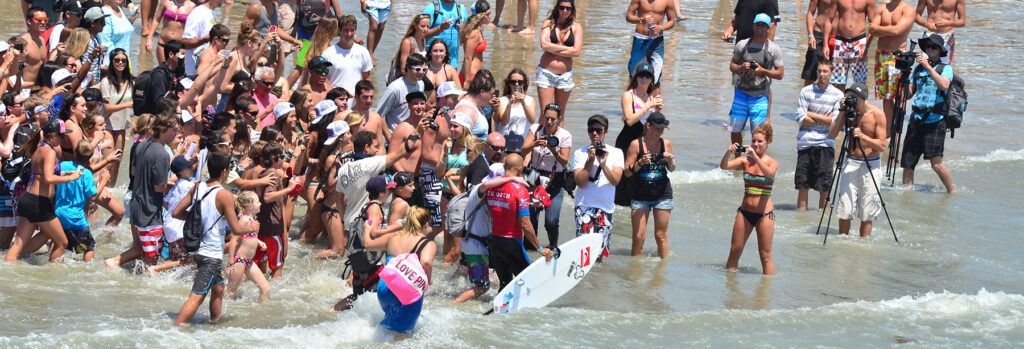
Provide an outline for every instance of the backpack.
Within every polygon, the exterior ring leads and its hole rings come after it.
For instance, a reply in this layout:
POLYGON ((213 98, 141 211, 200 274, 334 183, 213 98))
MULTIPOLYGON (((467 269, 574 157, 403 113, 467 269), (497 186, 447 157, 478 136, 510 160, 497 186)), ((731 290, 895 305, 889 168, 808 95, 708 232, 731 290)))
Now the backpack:
MULTIPOLYGON (((968 95, 965 90, 965 86, 964 82, 960 76, 954 73, 946 92, 944 103, 940 110, 944 116, 945 127, 950 131, 950 137, 954 139, 955 129, 960 128, 962 123, 964 113, 968 103, 967 99, 968 95)), ((936 70, 941 74, 947 64, 939 64, 936 70)))
POLYGON ((399 255, 391 259, 381 270, 379 276, 381 281, 385 283, 390 290, 403 305, 408 305, 416 302, 422 299, 423 295, 429 290, 429 284, 428 279, 420 261, 419 255, 428 242, 432 241, 425 237, 419 240, 410 252, 399 255))
MULTIPOLYGON (((380 253, 368 251, 363 248, 365 246, 362 240, 362 228, 349 230, 351 236, 349 236, 347 250, 349 254, 348 260, 345 263, 347 268, 351 268, 351 270, 360 275, 370 275, 376 272, 381 268, 378 264, 381 257, 380 253)), ((359 222, 364 222, 368 219, 367 214, 368 208, 372 205, 376 205, 381 206, 381 203, 377 201, 370 201, 362 207, 359 222)))
POLYGON ((470 225, 469 222, 481 208, 486 206, 485 202, 482 200, 474 207, 470 210, 467 210, 468 202, 471 191, 467 190, 457 195, 450 199, 447 208, 445 220, 445 224, 450 234, 455 237, 464 238, 469 236, 468 230, 470 225))
MULTIPOLYGON (((434 10, 432 15, 431 24, 431 28, 436 27, 441 24, 436 22, 441 13, 441 7, 440 2, 435 0, 433 6, 434 4, 434 10)), ((457 28, 457 26, 461 21, 461 15, 464 11, 464 6, 456 1, 455 6, 456 17, 452 24, 452 26, 457 28)))
MULTIPOLYGON (((194 199, 191 207, 187 209, 186 217, 182 230, 184 243, 186 251, 192 253, 198 251, 203 237, 210 229, 204 229, 202 216, 201 212, 202 208, 201 204, 207 196, 221 188, 219 185, 207 189, 207 191, 202 197, 197 200, 194 199)), ((222 217, 224 216, 220 215, 211 227, 211 230, 222 217)), ((194 198, 199 198, 198 189, 194 198)))
POLYGON ((16 129, 13 141, 13 152, 9 158, 0 159, 0 178, 9 189, 13 190, 14 186, 19 183, 28 183, 32 176, 31 167, 31 154, 27 154, 21 149, 31 136, 38 128, 35 123, 23 124, 16 129))
POLYGON ((154 114, 158 112, 158 101, 163 98, 167 91, 156 91, 152 90, 152 83, 155 79, 160 78, 167 79, 167 76, 174 76, 162 65, 153 69, 142 72, 135 80, 132 90, 133 114, 138 115, 149 113, 154 114), (159 69, 161 75, 156 75, 159 69))

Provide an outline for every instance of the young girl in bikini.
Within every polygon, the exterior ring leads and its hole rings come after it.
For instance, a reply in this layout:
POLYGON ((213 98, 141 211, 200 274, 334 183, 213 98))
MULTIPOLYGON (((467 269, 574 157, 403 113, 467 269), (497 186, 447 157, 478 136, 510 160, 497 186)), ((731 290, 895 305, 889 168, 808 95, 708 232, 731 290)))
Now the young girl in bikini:
POLYGON ((249 191, 243 191, 235 198, 235 208, 239 213, 239 223, 255 228, 256 232, 244 235, 239 239, 237 248, 226 270, 228 281, 226 296, 233 299, 240 284, 243 280, 243 276, 246 276, 256 284, 260 291, 259 302, 269 300, 270 285, 265 276, 258 268, 253 268, 253 257, 256 253, 257 249, 266 250, 266 244, 257 238, 259 225, 255 218, 260 210, 260 203, 255 192, 249 191))

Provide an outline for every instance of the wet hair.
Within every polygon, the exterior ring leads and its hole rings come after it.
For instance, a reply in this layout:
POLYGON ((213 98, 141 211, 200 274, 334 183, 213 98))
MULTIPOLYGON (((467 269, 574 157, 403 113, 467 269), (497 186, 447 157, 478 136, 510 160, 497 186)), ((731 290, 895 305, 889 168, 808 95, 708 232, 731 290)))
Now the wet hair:
POLYGON ((211 152, 207 158, 207 167, 211 179, 219 178, 221 175, 231 167, 231 159, 229 155, 221 152, 211 152))
POLYGON ((428 46, 427 51, 427 57, 429 62, 432 56, 431 52, 435 45, 442 45, 445 50, 445 56, 442 60, 442 63, 446 64, 450 64, 450 60, 451 58, 450 54, 450 50, 447 44, 443 39, 439 38, 432 40, 428 46))
POLYGON ((173 115, 165 114, 160 114, 153 120, 150 126, 153 136, 153 138, 158 138, 165 132, 173 128, 177 128, 179 125, 179 119, 173 115))
POLYGON ((761 134, 765 136, 766 142, 771 143, 773 138, 773 129, 771 125, 766 123, 759 126, 752 131, 752 134, 761 134))
POLYGON ((360 153, 365 153, 367 147, 373 144, 373 143, 377 138, 377 134, 371 131, 366 130, 362 130, 357 133, 353 139, 353 151, 360 153))
POLYGON ((76 144, 74 154, 74 162, 78 164, 85 165, 89 165, 93 156, 94 156, 95 152, 91 143, 83 138, 76 144))
POLYGON ((284 154, 284 148, 277 144, 272 142, 268 142, 262 150, 261 155, 261 165, 266 168, 270 168, 277 157, 284 154))
POLYGON ((527 74, 523 70, 519 68, 513 68, 507 75, 503 83, 503 89, 502 94, 505 96, 509 96, 515 91, 510 81, 513 74, 518 74, 523 77, 525 82, 523 86, 523 91, 524 95, 527 92, 529 84, 529 78, 527 74))
POLYGON ((355 85, 354 90, 355 96, 359 96, 363 91, 370 90, 375 90, 374 86, 372 82, 368 80, 361 80, 355 85))
POLYGON ((412 53, 407 57, 405 67, 403 67, 403 71, 408 71, 409 67, 416 66, 425 65, 427 62, 425 57, 418 53, 412 53))
POLYGON ((78 98, 83 98, 80 94, 76 93, 73 93, 66 95, 61 104, 61 109, 57 116, 64 121, 68 121, 71 117, 71 109, 77 102, 78 98))
POLYGON ((574 1, 570 0, 556 0, 552 9, 547 19, 551 23, 552 28, 556 27, 560 29, 565 30, 574 23, 576 15, 577 10, 574 1), (572 9, 569 16, 565 22, 560 23, 558 22, 559 12, 559 5, 564 2, 568 2, 572 5, 572 9))
POLYGON ((235 211, 239 213, 244 212, 245 208, 246 208, 255 204, 258 205, 260 204, 259 198, 255 192, 250 190, 246 190, 241 192, 235 197, 234 204, 235 211))
POLYGON ((477 95, 484 92, 489 91, 495 88, 493 78, 489 71, 485 69, 480 69, 477 73, 474 78, 470 83, 468 89, 467 87, 467 92, 472 95, 477 95), (488 79, 489 75, 492 78, 488 79))

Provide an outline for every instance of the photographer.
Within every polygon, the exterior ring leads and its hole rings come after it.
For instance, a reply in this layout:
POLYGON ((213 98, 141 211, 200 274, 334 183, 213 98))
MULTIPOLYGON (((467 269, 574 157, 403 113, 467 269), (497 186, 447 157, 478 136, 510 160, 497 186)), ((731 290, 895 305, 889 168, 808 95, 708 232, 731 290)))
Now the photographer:
POLYGON ((615 187, 621 179, 624 165, 624 158, 621 150, 606 144, 605 139, 608 133, 608 120, 603 114, 595 114, 588 119, 588 137, 591 144, 578 150, 573 153, 572 168, 574 172, 574 179, 577 185, 575 208, 576 232, 577 236, 590 233, 598 233, 603 236, 602 253, 598 258, 598 262, 610 254, 610 240, 615 208, 614 199, 615 187))
POLYGON ((548 208, 540 207, 530 207, 531 221, 536 230, 540 211, 545 211, 545 220, 544 225, 549 241, 549 247, 553 248, 558 246, 559 223, 560 213, 563 199, 564 169, 568 162, 571 153, 572 137, 568 131, 558 126, 560 107, 553 102, 545 107, 540 123, 530 128, 523 145, 522 151, 525 155, 531 171, 537 175, 537 182, 532 184, 543 186, 550 196, 551 204, 548 208))
POLYGON ((754 33, 753 37, 737 42, 730 63, 730 71, 739 76, 735 83, 735 94, 729 117, 728 129, 731 134, 731 143, 742 143, 742 135, 745 125, 749 122, 751 132, 761 124, 770 123, 770 92, 771 80, 782 80, 784 73, 783 58, 779 47, 767 37, 771 23, 771 18, 767 14, 761 13, 756 16, 753 23, 754 33))
POLYGON ((631 164, 624 169, 624 176, 634 178, 629 189, 633 194, 631 202, 632 244, 631 256, 639 256, 642 252, 647 229, 648 214, 654 209, 655 235, 659 257, 665 260, 669 251, 667 240, 667 228, 673 204, 673 191, 667 173, 676 169, 671 142, 662 138, 663 133, 670 123, 661 112, 655 111, 649 116, 641 138, 630 142, 624 163, 631 164))
POLYGON ((880 155, 886 146, 887 129, 883 111, 876 106, 866 103, 869 91, 863 83, 856 83, 846 89, 843 105, 836 119, 829 130, 829 138, 834 140, 841 130, 848 133, 844 137, 854 137, 853 141, 847 143, 848 156, 838 182, 838 195, 837 216, 839 220, 839 234, 849 234, 851 219, 855 217, 861 220, 860 229, 860 237, 866 237, 870 235, 874 218, 882 211, 881 199, 878 187, 874 184, 871 176, 881 178, 880 155))
POLYGON ((954 193, 954 189, 950 172, 942 162, 946 129, 943 115, 946 91, 949 87, 954 75, 953 67, 940 63, 940 59, 948 54, 941 36, 934 34, 929 37, 920 39, 919 44, 923 52, 917 56, 918 66, 913 70, 909 87, 909 95, 914 95, 911 122, 908 127, 901 163, 903 170, 903 184, 908 187, 914 183, 914 170, 921 156, 930 161, 932 168, 940 178, 948 193, 954 193))

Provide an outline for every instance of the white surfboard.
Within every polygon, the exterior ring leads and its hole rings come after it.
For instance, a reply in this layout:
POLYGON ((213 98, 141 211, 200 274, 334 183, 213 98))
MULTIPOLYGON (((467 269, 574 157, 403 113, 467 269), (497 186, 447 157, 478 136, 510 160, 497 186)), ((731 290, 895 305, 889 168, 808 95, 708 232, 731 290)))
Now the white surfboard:
POLYGON ((537 308, 544 307, 556 300, 576 286, 589 272, 602 252, 602 244, 603 240, 601 234, 587 234, 560 245, 560 257, 547 261, 541 256, 525 269, 494 297, 493 307, 494 313, 506 313, 525 308, 537 308))

